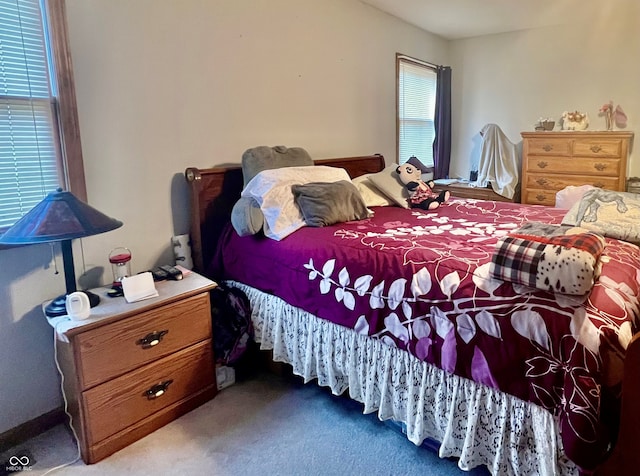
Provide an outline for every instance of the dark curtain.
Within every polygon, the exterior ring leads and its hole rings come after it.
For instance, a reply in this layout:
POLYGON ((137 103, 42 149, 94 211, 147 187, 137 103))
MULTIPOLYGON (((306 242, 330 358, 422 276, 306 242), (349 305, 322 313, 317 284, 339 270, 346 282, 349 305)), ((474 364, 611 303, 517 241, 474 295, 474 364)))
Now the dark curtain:
POLYGON ((437 83, 435 113, 435 138, 433 143, 434 171, 434 179, 448 178, 451 152, 451 68, 447 66, 438 66, 437 71, 437 83))

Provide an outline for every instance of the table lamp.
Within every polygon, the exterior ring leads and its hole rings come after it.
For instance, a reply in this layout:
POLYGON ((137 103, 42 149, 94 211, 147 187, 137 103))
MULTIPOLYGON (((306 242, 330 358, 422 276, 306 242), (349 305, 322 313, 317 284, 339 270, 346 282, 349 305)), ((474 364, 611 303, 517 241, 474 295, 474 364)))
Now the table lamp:
MULTIPOLYGON (((54 192, 50 193, 30 211, 19 220, 0 237, 0 244, 9 245, 21 245, 54 242, 61 242, 66 289, 66 294, 55 298, 45 309, 45 314, 50 317, 66 315, 66 295, 77 291, 72 246, 73 239, 95 235, 122 227, 122 222, 107 216, 75 197, 72 193, 59 188, 54 192)), ((98 295, 83 290, 88 295, 91 307, 96 306, 100 300, 98 295)))

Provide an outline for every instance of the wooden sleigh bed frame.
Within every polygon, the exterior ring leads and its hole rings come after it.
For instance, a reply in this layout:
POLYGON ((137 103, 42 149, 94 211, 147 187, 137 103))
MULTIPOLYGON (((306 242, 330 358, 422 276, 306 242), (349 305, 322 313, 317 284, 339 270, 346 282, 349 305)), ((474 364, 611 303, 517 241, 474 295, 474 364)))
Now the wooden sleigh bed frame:
MULTIPOLYGON (((190 233, 193 259, 195 270, 203 273, 212 257, 213 250, 222 228, 229 221, 233 205, 239 199, 243 184, 242 166, 233 164, 201 169, 190 167, 186 169, 185 176, 191 190, 191 226, 190 233)), ((619 434, 616 446, 595 474, 609 475, 634 474, 640 466, 640 334, 636 334, 628 346, 624 364, 623 393, 619 434)), ((379 155, 315 160, 315 165, 327 165, 344 168, 352 178, 369 173, 380 172, 385 166, 384 156, 379 155)))

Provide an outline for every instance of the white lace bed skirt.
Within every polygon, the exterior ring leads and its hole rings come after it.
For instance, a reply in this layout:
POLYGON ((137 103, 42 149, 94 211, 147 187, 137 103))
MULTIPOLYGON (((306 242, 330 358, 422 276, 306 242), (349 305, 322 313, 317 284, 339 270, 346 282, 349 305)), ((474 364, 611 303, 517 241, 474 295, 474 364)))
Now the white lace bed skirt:
POLYGON ((274 360, 291 364, 294 373, 304 378, 305 383, 317 378, 319 385, 329 387, 337 396, 348 389, 351 398, 364 404, 364 413, 376 412, 381 421, 391 419, 405 425, 408 439, 418 446, 428 438, 440 442, 439 457, 457 457, 459 469, 466 470, 485 464, 493 475, 537 475, 578 474, 577 468, 564 456, 557 419, 543 408, 469 380, 443 371, 414 357, 409 353, 320 318, 288 304, 281 299, 237 282, 228 282, 244 291, 251 301, 255 337, 262 349, 272 350, 274 360))

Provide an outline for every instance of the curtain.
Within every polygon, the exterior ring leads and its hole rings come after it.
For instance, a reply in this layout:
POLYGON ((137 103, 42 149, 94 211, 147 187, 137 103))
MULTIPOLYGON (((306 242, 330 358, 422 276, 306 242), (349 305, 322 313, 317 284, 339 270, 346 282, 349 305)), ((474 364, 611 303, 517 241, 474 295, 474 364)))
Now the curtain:
POLYGON ((447 66, 438 66, 437 71, 437 83, 435 113, 435 136, 433 144, 434 172, 434 178, 448 178, 451 153, 451 68, 447 66))

